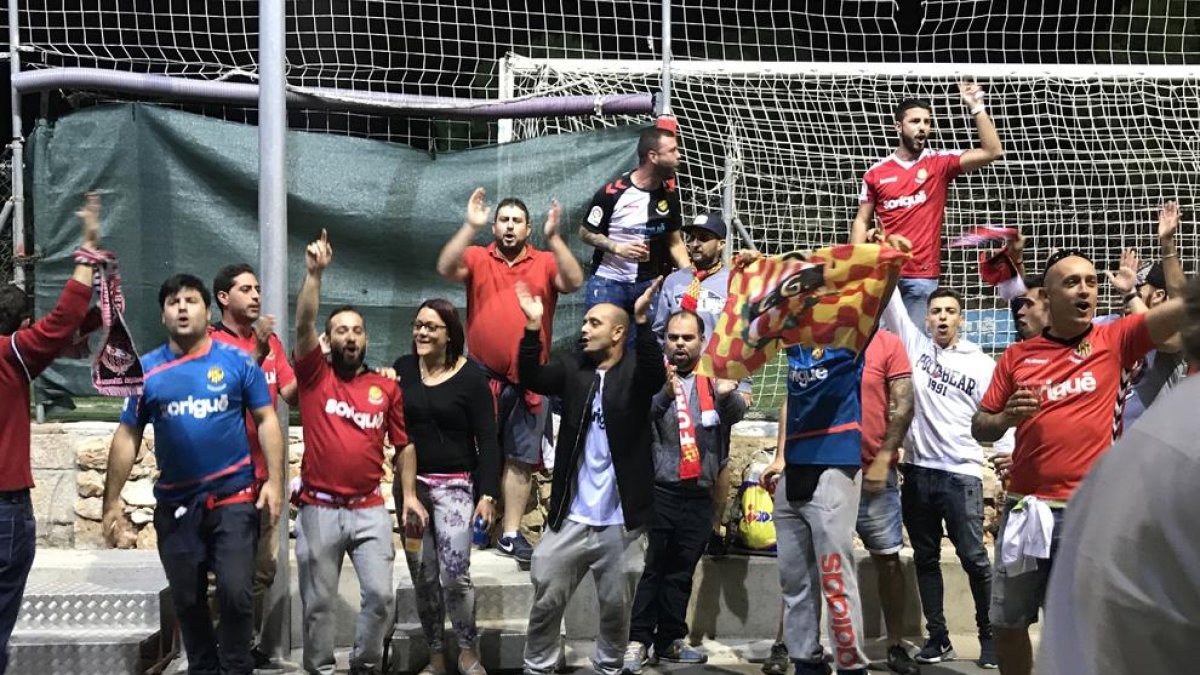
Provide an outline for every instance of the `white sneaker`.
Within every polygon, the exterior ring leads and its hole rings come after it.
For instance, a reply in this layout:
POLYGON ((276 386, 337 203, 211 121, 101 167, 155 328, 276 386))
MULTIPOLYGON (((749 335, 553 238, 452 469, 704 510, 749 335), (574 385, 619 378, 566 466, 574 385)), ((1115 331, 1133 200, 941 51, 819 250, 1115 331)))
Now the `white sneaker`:
POLYGON ((624 653, 623 666, 622 672, 632 675, 641 675, 643 666, 648 662, 648 651, 646 646, 640 642, 636 641, 630 641, 624 653))

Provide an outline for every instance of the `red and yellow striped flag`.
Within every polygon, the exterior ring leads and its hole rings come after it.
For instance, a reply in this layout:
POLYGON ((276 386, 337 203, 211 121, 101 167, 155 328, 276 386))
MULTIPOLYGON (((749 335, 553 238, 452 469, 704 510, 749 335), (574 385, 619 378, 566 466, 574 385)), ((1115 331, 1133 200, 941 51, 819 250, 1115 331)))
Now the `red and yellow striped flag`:
POLYGON ((728 298, 702 356, 697 372, 705 376, 734 380, 747 377, 768 362, 780 349, 793 345, 828 348, 839 347, 861 351, 874 330, 883 308, 884 294, 895 281, 908 255, 884 244, 838 245, 819 250, 806 257, 799 251, 775 258, 761 258, 743 267, 735 267, 730 273, 728 298))

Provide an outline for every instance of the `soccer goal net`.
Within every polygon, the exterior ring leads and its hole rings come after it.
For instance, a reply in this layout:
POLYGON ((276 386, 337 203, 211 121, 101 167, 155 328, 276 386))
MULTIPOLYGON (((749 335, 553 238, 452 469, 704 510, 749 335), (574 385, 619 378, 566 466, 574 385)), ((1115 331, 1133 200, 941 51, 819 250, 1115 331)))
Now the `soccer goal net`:
MULTIPOLYGON (((846 64, 686 61, 672 64, 672 110, 679 118, 685 158, 681 186, 688 215, 730 204, 761 249, 769 254, 845 241, 857 207, 863 173, 897 145, 892 123, 894 105, 907 96, 932 101, 935 125, 930 147, 960 150, 978 145, 975 127, 957 92, 957 81, 969 75, 983 86, 1006 152, 1002 161, 958 179, 950 190, 943 241, 977 225, 1019 227, 1028 237, 1026 257, 1033 272, 1056 249, 1071 247, 1089 252, 1101 270, 1115 270, 1120 249, 1135 246, 1147 259, 1157 256, 1157 212, 1164 200, 1179 199, 1188 220, 1179 237, 1189 254, 1196 244, 1195 177, 1200 165, 1199 71, 1192 67, 1068 66, 945 66, 902 64, 846 64)), ((515 93, 559 88, 568 82, 589 92, 633 91, 655 86, 658 70, 655 63, 583 60, 535 60, 513 57, 504 66, 515 93)), ((1012 338, 1007 306, 979 278, 977 249, 944 249, 942 282, 966 295, 970 337, 987 347, 1000 348, 1012 338)), ((595 122, 586 118, 529 120, 513 124, 514 138, 576 130, 595 122)), ((781 391, 780 370, 766 371, 755 388, 769 399, 781 391)), ((1113 298, 1101 293, 1102 312, 1113 298)))

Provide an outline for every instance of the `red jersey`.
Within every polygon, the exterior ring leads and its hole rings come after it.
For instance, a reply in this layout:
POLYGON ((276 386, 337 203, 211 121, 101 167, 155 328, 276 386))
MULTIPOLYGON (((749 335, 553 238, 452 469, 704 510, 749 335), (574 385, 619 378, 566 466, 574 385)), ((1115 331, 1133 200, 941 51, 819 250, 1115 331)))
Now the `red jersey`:
POLYGON ((517 281, 524 281, 533 297, 541 297, 544 310, 541 329, 542 359, 546 359, 550 350, 553 320, 558 294, 554 281, 559 271, 553 254, 527 245, 525 253, 511 266, 493 244, 486 247, 470 245, 463 254, 468 273, 466 281, 467 301, 466 339, 470 356, 494 372, 505 377, 512 383, 518 383, 517 366, 517 350, 525 329, 525 318, 514 289, 517 281))
MULTIPOLYGON (((912 369, 901 340, 894 334, 881 329, 874 336, 867 348, 861 382, 861 400, 862 464, 864 471, 873 462, 883 442, 888 424, 889 386, 892 381, 912 376, 912 369)), ((899 460, 899 452, 892 456, 891 466, 895 467, 899 460)))
POLYGON ((34 378, 53 362, 59 352, 73 344, 75 335, 87 313, 92 291, 90 286, 69 280, 53 310, 29 328, 19 330, 10 335, 0 335, 0 391, 5 392, 4 403, 0 407, 0 490, 9 491, 30 488, 34 485, 31 468, 30 385, 34 378))
POLYGON ((1002 411, 1011 395, 1019 388, 1029 388, 1039 393, 1042 407, 1034 416, 1018 425, 1010 477, 1010 490, 1014 493, 1055 500, 1067 500, 1098 458, 1109 448, 1121 431, 1123 382, 1129 369, 1153 347, 1145 322, 1145 315, 1134 315, 1103 325, 1093 325, 1083 334, 1069 341, 1061 341, 1044 335, 1010 345, 999 360, 990 385, 980 404, 981 409, 994 413, 1002 411))
POLYGON ((906 237, 912 244, 912 256, 902 269, 902 277, 938 279, 940 272, 941 233, 949 183, 962 172, 960 162, 962 151, 937 151, 925 149, 915 161, 909 162, 902 161, 893 154, 872 166, 865 174, 859 200, 861 204, 872 203, 880 226, 888 235, 896 234, 906 237))
MULTIPOLYGON (((283 355, 285 351, 279 339, 273 332, 269 339, 270 351, 259 367, 263 370, 272 406, 276 406, 279 390, 295 382, 295 374, 291 366, 283 355)), ((208 332, 213 339, 239 348, 253 356, 257 348, 257 339, 253 333, 246 338, 242 338, 222 323, 209 326, 208 332)), ((251 413, 246 411, 246 427, 257 481, 262 482, 268 479, 268 468, 257 435, 257 426, 251 413)))
MULTIPOLYGON (((296 360, 295 367, 299 383, 299 402, 305 445, 300 477, 307 488, 346 499, 376 494, 383 476, 385 432, 398 450, 409 443, 406 432, 401 391, 395 381, 366 370, 347 382, 338 377, 318 346, 296 360)), ((357 508, 383 504, 382 494, 377 497, 358 503, 357 508)), ((302 494, 300 499, 307 503, 321 504, 302 494)))

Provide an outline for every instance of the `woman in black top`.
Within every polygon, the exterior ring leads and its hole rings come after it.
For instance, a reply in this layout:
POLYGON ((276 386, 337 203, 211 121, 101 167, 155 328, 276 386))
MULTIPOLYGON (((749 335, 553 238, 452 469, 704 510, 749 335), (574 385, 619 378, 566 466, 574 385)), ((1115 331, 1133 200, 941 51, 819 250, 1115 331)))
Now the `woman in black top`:
POLYGON ((406 555, 417 598, 418 612, 432 658, 423 671, 422 675, 443 675, 447 673, 443 638, 445 617, 448 613, 460 648, 458 671, 463 675, 486 675, 476 652, 475 600, 469 569, 473 521, 480 516, 489 527, 495 517, 494 502, 499 489, 500 458, 492 395, 485 375, 463 357, 465 338, 463 326, 455 307, 443 298, 423 302, 413 323, 412 354, 399 358, 394 366, 404 397, 406 425, 416 453, 401 457, 401 480, 395 484, 397 502, 407 505, 418 501, 421 507, 412 510, 429 514, 420 553, 406 555), (473 494, 472 471, 479 477, 481 497, 476 505, 473 494))

